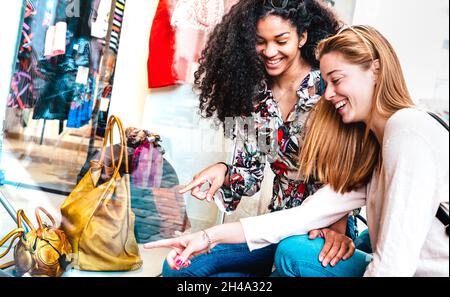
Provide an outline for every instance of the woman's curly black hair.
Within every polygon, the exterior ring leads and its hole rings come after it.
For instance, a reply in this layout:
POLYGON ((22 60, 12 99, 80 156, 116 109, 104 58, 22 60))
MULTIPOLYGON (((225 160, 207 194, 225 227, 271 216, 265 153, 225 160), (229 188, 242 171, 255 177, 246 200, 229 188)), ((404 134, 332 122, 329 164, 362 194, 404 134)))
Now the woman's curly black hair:
POLYGON ((201 56, 199 69, 195 74, 195 88, 200 92, 200 112, 203 117, 208 118, 216 116, 219 121, 223 123, 227 117, 249 116, 253 111, 257 93, 261 86, 261 82, 270 80, 263 64, 256 52, 256 28, 259 20, 269 15, 276 15, 290 21, 297 29, 299 36, 304 32, 308 31, 308 39, 302 50, 302 57, 313 67, 318 67, 320 63, 316 60, 315 53, 316 47, 321 40, 336 33, 340 26, 340 22, 334 12, 319 0, 289 0, 286 9, 276 8, 262 0, 240 0, 223 19, 221 23, 216 27, 210 36, 208 43, 201 56))

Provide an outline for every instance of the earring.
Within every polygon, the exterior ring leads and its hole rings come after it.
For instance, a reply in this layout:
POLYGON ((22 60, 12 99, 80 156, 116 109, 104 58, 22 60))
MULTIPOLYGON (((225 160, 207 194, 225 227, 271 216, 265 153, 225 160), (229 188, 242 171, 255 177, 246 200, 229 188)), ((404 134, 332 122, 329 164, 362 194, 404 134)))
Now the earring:
POLYGON ((305 45, 301 43, 300 42, 299 47, 300 49, 305 45))

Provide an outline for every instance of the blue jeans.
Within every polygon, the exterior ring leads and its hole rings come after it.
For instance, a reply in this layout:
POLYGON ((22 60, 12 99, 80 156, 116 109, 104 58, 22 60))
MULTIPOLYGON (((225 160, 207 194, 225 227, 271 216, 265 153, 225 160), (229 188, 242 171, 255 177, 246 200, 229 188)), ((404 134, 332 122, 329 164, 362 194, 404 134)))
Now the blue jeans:
POLYGON ((366 230, 362 232, 360 236, 354 240, 354 243, 357 249, 366 253, 372 254, 373 253, 368 230, 367 228, 366 230))
MULTIPOLYGON (((276 274, 273 276, 290 277, 362 277, 368 265, 372 259, 371 255, 357 249, 352 257, 345 261, 341 260, 335 267, 324 267, 319 260, 319 255, 324 245, 324 239, 318 238, 314 240, 310 240, 306 234, 302 236, 294 236, 286 239, 280 242, 276 252, 275 258, 276 274)), ((361 240, 369 237, 359 238, 361 240)))
MULTIPOLYGON (((171 269, 165 260, 162 274, 165 277, 263 277, 271 275, 277 245, 271 245, 267 247, 250 252, 248 248, 247 244, 221 244, 212 249, 210 254, 205 254, 194 257, 191 261, 191 265, 178 271, 171 269)), ((356 227, 354 218, 351 216, 348 220, 346 235, 355 240, 356 227)))
POLYGON ((163 276, 166 277, 260 277, 269 276, 271 272, 275 253, 277 245, 271 245, 267 247, 250 252, 248 248, 247 244, 221 244, 212 249, 210 254, 203 254, 193 258, 189 267, 180 269, 179 271, 173 270, 168 266, 167 261, 164 262, 163 269, 163 276))

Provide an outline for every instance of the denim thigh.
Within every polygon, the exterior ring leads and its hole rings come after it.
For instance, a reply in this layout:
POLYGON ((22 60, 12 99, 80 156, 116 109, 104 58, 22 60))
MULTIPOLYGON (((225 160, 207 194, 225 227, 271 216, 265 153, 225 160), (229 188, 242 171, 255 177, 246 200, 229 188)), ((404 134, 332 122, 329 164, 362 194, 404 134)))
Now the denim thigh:
POLYGON ((372 256, 359 250, 355 250, 354 254, 350 259, 342 260, 334 267, 328 266, 325 268, 319 260, 319 255, 326 241, 322 238, 318 238, 314 240, 310 240, 307 235, 289 237, 279 243, 275 257, 275 264, 277 272, 276 276, 293 277, 362 277, 368 265, 372 259, 372 256))
POLYGON ((247 244, 221 244, 212 249, 211 253, 199 255, 193 258, 189 267, 178 270, 172 270, 165 261, 163 267, 163 276, 166 277, 256 277, 269 276, 271 272, 276 249, 277 245, 271 245, 267 247, 250 252, 247 244))
POLYGON ((372 254, 373 253, 371 245, 370 236, 368 230, 369 229, 367 229, 360 234, 354 241, 354 243, 357 249, 362 251, 366 253, 372 254))

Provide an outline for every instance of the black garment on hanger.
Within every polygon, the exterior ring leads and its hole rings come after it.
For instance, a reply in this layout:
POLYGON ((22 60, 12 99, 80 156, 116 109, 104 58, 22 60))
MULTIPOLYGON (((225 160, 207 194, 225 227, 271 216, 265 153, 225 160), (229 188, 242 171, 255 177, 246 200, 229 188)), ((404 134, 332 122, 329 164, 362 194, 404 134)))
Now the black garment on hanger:
POLYGON ((34 50, 38 58, 36 71, 37 77, 34 87, 37 93, 37 98, 33 115, 33 119, 60 120, 66 120, 74 94, 76 90, 76 79, 79 66, 89 67, 90 60, 89 55, 89 42, 80 44, 80 39, 90 39, 89 19, 92 0, 77 1, 71 0, 48 0, 44 1, 38 1, 37 12, 32 27, 33 33, 36 32, 35 39, 35 46, 34 50), (66 54, 48 58, 44 57, 45 36, 48 28, 43 25, 46 8, 50 1, 56 6, 56 13, 51 23, 63 22, 67 22, 66 47, 66 54), (80 5, 79 9, 75 10, 81 15, 72 15, 68 14, 69 5, 80 5), (74 45, 78 45, 78 50, 74 49, 74 45))

